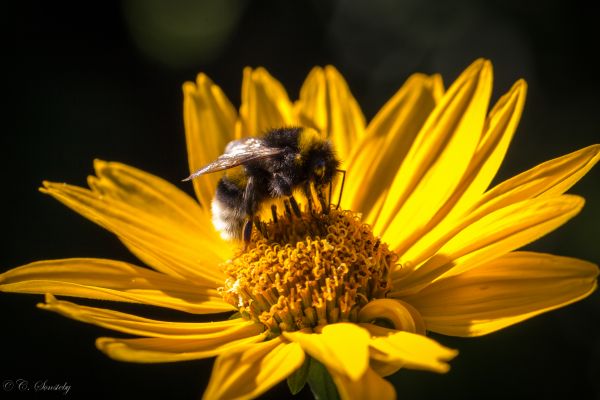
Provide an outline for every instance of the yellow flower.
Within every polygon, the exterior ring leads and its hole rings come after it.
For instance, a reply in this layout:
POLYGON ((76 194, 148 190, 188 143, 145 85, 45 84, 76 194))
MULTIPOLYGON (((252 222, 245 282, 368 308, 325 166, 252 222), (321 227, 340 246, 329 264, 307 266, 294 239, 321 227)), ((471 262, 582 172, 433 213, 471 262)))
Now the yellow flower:
POLYGON ((217 173, 193 180, 198 203, 169 182, 123 164, 95 161, 96 176, 88 177, 89 189, 46 181, 41 190, 113 233, 150 269, 112 260, 84 258, 39 261, 0 274, 0 291, 47 294, 42 308, 79 320, 142 338, 98 338, 97 347, 115 360, 149 363, 217 357, 205 398, 253 398, 285 378, 296 391, 307 379, 315 391, 327 387, 319 373, 325 366, 342 398, 395 398, 395 390, 383 377, 405 367, 445 372, 456 353, 425 337, 426 330, 453 336, 474 336, 486 334, 586 297, 596 288, 597 266, 584 260, 516 250, 562 225, 582 209, 583 198, 563 194, 599 160, 600 145, 594 145, 547 162, 488 189, 513 137, 525 101, 526 83, 520 80, 487 112, 493 80, 490 62, 478 59, 445 92, 440 76, 413 75, 368 124, 340 74, 332 67, 313 69, 302 86, 299 100, 291 102, 284 88, 262 68, 245 70, 239 114, 218 87, 202 74, 184 85, 184 115, 191 172, 214 160, 231 140, 283 126, 311 127, 332 141, 347 174, 341 207, 325 216, 302 211, 301 215, 281 214, 278 221, 267 221, 245 249, 221 240, 210 222, 210 203, 219 178, 217 173), (56 295, 139 303, 199 314, 239 312, 233 320, 218 314, 218 322, 166 322, 55 299, 56 295))

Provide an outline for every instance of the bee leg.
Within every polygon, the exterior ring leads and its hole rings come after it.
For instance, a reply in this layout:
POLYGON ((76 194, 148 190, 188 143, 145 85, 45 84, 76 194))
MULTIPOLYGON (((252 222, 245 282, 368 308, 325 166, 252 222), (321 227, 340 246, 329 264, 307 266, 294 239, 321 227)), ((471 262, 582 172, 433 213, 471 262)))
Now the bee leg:
POLYGON ((313 198, 313 194, 311 188, 311 181, 306 181, 304 188, 304 193, 307 200, 307 205, 309 210, 312 215, 314 211, 313 198))
POLYGON ((302 217, 301 211, 299 205, 296 200, 293 196, 289 196, 289 201, 291 205, 292 210, 297 217, 300 218, 302 217))
MULTIPOLYGON (((340 191, 337 204, 336 206, 336 210, 339 209, 342 197, 344 186, 346 174, 346 172, 347 171, 338 169, 338 170, 335 171, 342 174, 342 183, 341 181, 340 191)), ((331 193, 330 191, 330 195, 331 197, 331 193)), ((331 191, 331 186, 330 189, 331 191)))
POLYGON ((243 195, 243 201, 245 208, 246 213, 248 217, 252 217, 255 211, 256 206, 254 197, 255 191, 254 177, 250 176, 247 181, 245 189, 243 195))
POLYGON ((250 242, 252 232, 254 215, 255 208, 256 206, 254 198, 255 187, 254 186, 254 179, 251 175, 248 179, 243 195, 243 201, 247 217, 242 230, 242 237, 246 245, 250 242))
POLYGON ((328 214, 329 212, 329 207, 326 201, 324 191, 322 186, 317 186, 317 197, 321 206, 322 212, 324 214, 328 214))
POLYGON ((254 217, 253 220, 253 222, 255 227, 261 234, 264 238, 268 238, 268 237, 265 225, 258 217, 254 217))
POLYGON ((251 240, 251 236, 253 227, 252 218, 245 220, 244 226, 242 231, 242 235, 245 246, 247 246, 251 240))
POLYGON ((292 217, 293 217, 291 206, 289 200, 285 199, 284 202, 283 201, 287 216, 291 218, 292 217))
POLYGON ((278 220, 277 213, 277 208, 275 204, 273 204, 272 206, 271 204, 271 209, 272 219, 275 224, 277 224, 278 220))

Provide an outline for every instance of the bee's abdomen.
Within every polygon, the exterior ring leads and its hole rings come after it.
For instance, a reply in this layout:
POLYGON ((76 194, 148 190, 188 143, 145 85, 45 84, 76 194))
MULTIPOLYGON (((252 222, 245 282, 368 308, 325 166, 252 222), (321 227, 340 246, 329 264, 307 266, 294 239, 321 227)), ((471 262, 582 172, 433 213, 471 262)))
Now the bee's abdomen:
POLYGON ((212 218, 212 222, 215 228, 224 240, 240 239, 245 221, 246 217, 243 204, 243 195, 245 188, 240 186, 238 181, 234 181, 225 176, 218 182, 216 192, 211 204, 212 218))

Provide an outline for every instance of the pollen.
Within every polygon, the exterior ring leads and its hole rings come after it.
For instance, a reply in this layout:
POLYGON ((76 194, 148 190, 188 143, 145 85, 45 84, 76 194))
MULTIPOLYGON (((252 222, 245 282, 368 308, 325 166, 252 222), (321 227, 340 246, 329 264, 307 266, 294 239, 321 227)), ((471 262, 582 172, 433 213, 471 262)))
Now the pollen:
POLYGON ((275 216, 271 222, 257 224, 260 229, 255 229, 250 242, 237 256, 222 265, 228 278, 220 291, 225 301, 237 307, 242 317, 264 324, 274 337, 284 331, 309 330, 318 331, 325 325, 340 322, 357 322, 358 312, 371 300, 384 298, 391 289, 390 271, 398 260, 397 256, 373 234, 370 225, 361 222, 360 215, 352 212, 332 209, 329 213, 289 212, 284 216, 275 216))

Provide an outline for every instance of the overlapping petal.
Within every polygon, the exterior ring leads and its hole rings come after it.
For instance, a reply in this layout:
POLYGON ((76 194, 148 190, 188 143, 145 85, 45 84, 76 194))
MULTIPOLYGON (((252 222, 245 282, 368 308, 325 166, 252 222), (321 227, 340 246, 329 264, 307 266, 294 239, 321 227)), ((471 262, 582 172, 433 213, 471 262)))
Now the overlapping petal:
POLYGON ((300 91, 300 96, 298 101, 295 105, 299 123, 304 126, 312 127, 330 139, 343 165, 349 166, 348 160, 352 150, 365 133, 365 119, 359 106, 342 75, 331 65, 324 68, 316 67, 309 74, 300 91))
POLYGON ((372 369, 368 368, 365 373, 361 376, 359 380, 352 380, 345 375, 336 372, 332 372, 332 376, 340 395, 341 399, 346 400, 376 399, 387 400, 392 400, 396 399, 396 392, 391 383, 384 379, 372 369))
POLYGON ((478 336, 492 332, 534 316, 569 304, 588 296, 597 287, 598 267, 592 263, 572 258, 532 252, 512 252, 461 274, 442 279, 416 294, 404 299, 418 308, 426 322, 429 330, 453 336, 478 336))
MULTIPOLYGON (((196 83, 187 82, 183 85, 184 103, 184 119, 188 158, 190 172, 194 172, 217 158, 224 150, 227 143, 235 138, 235 127, 237 119, 237 114, 234 108, 218 86, 213 83, 206 75, 201 73, 197 78, 196 83)), ((220 177, 220 174, 212 174, 193 181, 195 191, 204 213, 209 217, 210 211, 210 203, 215 191, 217 182, 220 177)))
POLYGON ((456 234, 430 258, 405 277, 400 275, 394 282, 396 288, 392 296, 401 296, 415 292, 430 284, 445 274, 446 276, 460 274, 482 263, 519 248, 541 237, 562 225, 580 211, 584 204, 584 200, 578 196, 564 195, 554 198, 546 199, 540 198, 523 201, 484 216, 475 222, 470 224, 456 234))
POLYGON ((261 328, 258 324, 246 330, 250 331, 255 330, 255 335, 246 335, 251 332, 239 332, 237 340, 230 335, 201 340, 193 339, 149 338, 129 339, 102 337, 96 340, 97 348, 112 358, 121 361, 144 363, 154 363, 173 362, 207 358, 234 351, 242 346, 261 342, 265 339, 267 332, 260 333, 261 328))
POLYGON ((462 178, 479 143, 491 92, 492 75, 490 62, 480 60, 469 67, 448 90, 427 120, 412 145, 395 176, 382 209, 374 224, 374 232, 382 234, 382 239, 394 249, 406 240, 413 241, 415 237, 422 235, 428 224, 437 211, 451 196, 462 178))
POLYGON ((419 131, 441 97, 443 86, 439 74, 430 77, 422 74, 414 74, 383 107, 369 124, 365 136, 356 143, 347 163, 347 182, 344 189, 343 207, 367 214, 371 218, 378 213, 374 209, 377 200, 386 196, 394 177, 393 172, 398 171, 402 161, 406 156, 419 131))
POLYGON ((397 331, 385 329, 373 325, 365 324, 361 324, 375 336, 370 341, 370 357, 382 364, 413 369, 420 369, 443 373, 447 372, 450 368, 446 362, 454 358, 459 352, 442 346, 435 341, 420 334, 416 334, 404 331, 397 331))
POLYGON ((207 400, 220 399, 248 399, 257 397, 291 374, 301 366, 304 361, 305 355, 298 343, 286 343, 278 338, 262 343, 242 346, 229 352, 221 354, 217 359, 214 366, 209 385, 204 394, 203 398, 207 400))
POLYGON ((256 136, 264 133, 269 129, 283 127, 293 125, 295 121, 293 110, 293 106, 284 87, 263 68, 252 69, 250 68, 245 68, 243 77, 240 112, 240 118, 236 127, 238 134, 242 136, 256 136))
POLYGON ((56 312, 64 316, 83 322, 97 325, 109 329, 135 335, 151 337, 161 337, 175 339, 186 339, 205 340, 220 337, 228 337, 233 340, 243 337, 256 335, 262 331, 262 326, 257 327, 255 322, 238 318, 223 321, 199 323, 185 322, 159 321, 121 312, 100 308, 79 305, 67 301, 57 300, 52 294, 46 294, 46 303, 39 303, 37 307, 50 311, 56 312))
MULTIPOLYGON (((208 242, 202 233, 208 229, 189 229, 185 223, 186 219, 180 219, 175 212, 171 215, 157 216, 136 206, 135 200, 130 204, 118 197, 114 197, 109 191, 107 196, 103 192, 92 191, 72 185, 44 182, 44 188, 40 189, 89 219, 119 236, 132 250, 138 256, 154 268, 171 276, 183 277, 212 286, 223 281, 224 276, 218 267, 218 262, 228 255, 228 246, 221 241, 208 242)), ((100 180, 92 180, 93 187, 97 190, 103 190, 100 180)), ((162 202, 160 197, 153 198, 147 197, 148 201, 162 202)), ((135 192, 129 197, 134 197, 141 192, 135 192)), ((207 237, 216 237, 212 234, 207 237)))
POLYGON ((396 247, 396 251, 403 254, 413 251, 427 244, 441 232, 447 231, 455 227, 457 219, 463 215, 465 210, 479 200, 498 170, 510 143, 519 121, 525 101, 526 83, 522 80, 515 83, 509 92, 500 98, 490 113, 485 123, 480 141, 471 161, 461 180, 450 197, 437 211, 424 228, 422 235, 408 238, 396 247))
POLYGON ((122 262, 110 260, 87 258, 74 258, 70 259, 48 260, 33 263, 12 269, 0 275, 0 290, 7 292, 40 294, 51 293, 58 295, 107 300, 139 303, 170 308, 196 314, 213 313, 231 311, 234 307, 224 302, 214 287, 209 287, 180 279, 122 262))
POLYGON ((597 163, 600 158, 600 145, 593 145, 544 163, 499 184, 481 196, 475 203, 471 205, 469 210, 464 212, 464 216, 461 220, 447 221, 438 225, 428 232, 413 246, 402 254, 403 259, 416 266, 431 256, 466 226, 505 207, 511 206, 532 198, 557 196, 567 190, 597 163))
POLYGON ((348 323, 339 323, 325 326, 320 334, 297 332, 284 332, 283 335, 288 340, 299 343, 304 351, 327 367, 330 372, 339 374, 347 377, 351 380, 355 381, 360 379, 366 371, 368 367, 368 351, 369 335, 367 331, 354 324, 348 323))

